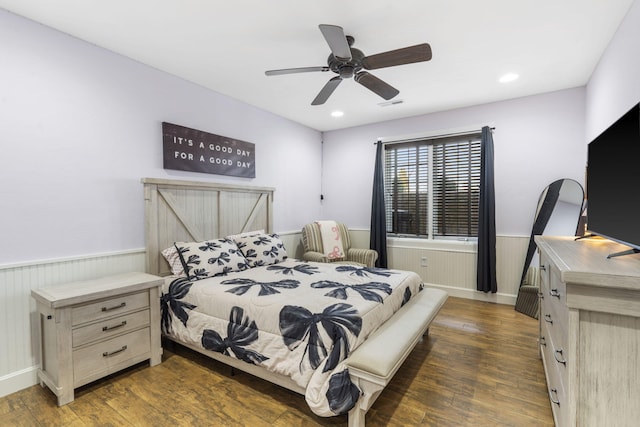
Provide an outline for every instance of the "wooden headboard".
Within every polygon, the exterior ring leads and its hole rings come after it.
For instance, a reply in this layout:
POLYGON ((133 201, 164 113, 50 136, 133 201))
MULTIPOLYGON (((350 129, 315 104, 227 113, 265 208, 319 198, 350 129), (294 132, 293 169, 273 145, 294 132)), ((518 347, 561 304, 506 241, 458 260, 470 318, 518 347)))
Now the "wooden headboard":
POLYGON ((273 188, 245 186, 202 182, 144 178, 145 218, 146 267, 148 273, 164 276, 170 274, 169 266, 162 256, 161 251, 177 241, 202 241, 253 230, 262 229, 269 233, 273 231, 273 188))

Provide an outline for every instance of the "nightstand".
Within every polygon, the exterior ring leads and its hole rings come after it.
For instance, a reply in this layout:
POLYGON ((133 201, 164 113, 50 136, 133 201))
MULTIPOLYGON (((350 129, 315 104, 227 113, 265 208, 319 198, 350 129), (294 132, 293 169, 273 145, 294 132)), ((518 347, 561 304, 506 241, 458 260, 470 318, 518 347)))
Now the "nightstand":
POLYGON ((40 337, 40 367, 38 374, 41 386, 47 385, 58 398, 58 405, 62 406, 74 400, 74 389, 145 360, 150 360, 150 366, 160 364, 162 355, 160 325, 160 308, 159 293, 163 279, 157 276, 137 272, 104 277, 93 280, 75 282, 31 291, 31 296, 36 299, 40 337))

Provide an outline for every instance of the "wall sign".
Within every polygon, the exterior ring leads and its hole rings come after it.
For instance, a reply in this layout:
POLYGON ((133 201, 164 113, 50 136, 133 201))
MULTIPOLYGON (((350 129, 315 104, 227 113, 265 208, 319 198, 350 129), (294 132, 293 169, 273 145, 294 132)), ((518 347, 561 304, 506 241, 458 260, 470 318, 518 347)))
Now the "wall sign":
POLYGON ((163 168, 168 169, 180 170, 243 177, 255 178, 255 144, 193 129, 169 123, 163 121, 163 168))

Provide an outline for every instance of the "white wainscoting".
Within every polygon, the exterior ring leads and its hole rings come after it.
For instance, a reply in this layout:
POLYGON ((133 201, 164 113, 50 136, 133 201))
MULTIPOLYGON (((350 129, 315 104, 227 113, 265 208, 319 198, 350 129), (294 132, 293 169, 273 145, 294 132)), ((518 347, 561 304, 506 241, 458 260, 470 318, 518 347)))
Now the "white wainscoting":
POLYGON ((498 292, 494 294, 476 291, 476 265, 477 249, 475 244, 464 242, 436 242, 414 240, 390 239, 388 250, 388 263, 391 268, 413 271, 419 274, 426 284, 446 290, 450 295, 465 298, 505 304, 514 305, 518 290, 522 268, 528 244, 529 237, 507 236, 496 236, 496 269, 498 292))
POLYGON ((291 231, 287 232, 282 232, 278 233, 284 245, 288 255, 290 258, 294 258, 301 259, 303 254, 304 250, 302 243, 301 231, 291 231))
POLYGON ((34 302, 30 295, 32 290, 69 282, 89 279, 107 275, 133 271, 144 271, 145 265, 144 248, 120 252, 8 265, 0 265, 0 396, 4 396, 37 383, 38 328, 34 302))
MULTIPOLYGON (((145 271, 144 248, 121 252, 0 266, 0 351, 0 397, 38 383, 36 375, 38 362, 37 321, 34 302, 30 296, 31 290, 54 285, 131 271, 145 271)), ((497 236, 497 276, 499 293, 495 294, 486 294, 475 290, 475 244, 441 244, 422 241, 403 242, 398 240, 389 243, 388 254, 390 268, 412 270, 420 275, 427 285, 445 289, 449 295, 514 305, 523 262, 529 238, 523 237, 497 236), (427 267, 421 266, 421 257, 426 257, 427 267)), ((302 254, 301 233, 297 231, 279 233, 291 258, 300 258, 302 254)), ((369 247, 369 230, 351 230, 352 243, 354 247, 369 247)))
MULTIPOLYGON (((496 294, 480 292, 476 290, 476 244, 468 242, 432 241, 417 239, 389 239, 388 252, 388 263, 390 268, 407 270, 417 272, 426 284, 446 290, 450 295, 465 298, 514 305, 518 290, 524 260, 529 240, 529 236, 497 236, 496 241, 497 276, 498 290, 496 294), (420 262, 424 256, 427 266, 423 267, 420 262)), ((302 254, 301 232, 292 232, 279 233, 290 256, 299 258, 302 254)), ((352 243, 353 247, 369 248, 369 230, 350 229, 352 243)))

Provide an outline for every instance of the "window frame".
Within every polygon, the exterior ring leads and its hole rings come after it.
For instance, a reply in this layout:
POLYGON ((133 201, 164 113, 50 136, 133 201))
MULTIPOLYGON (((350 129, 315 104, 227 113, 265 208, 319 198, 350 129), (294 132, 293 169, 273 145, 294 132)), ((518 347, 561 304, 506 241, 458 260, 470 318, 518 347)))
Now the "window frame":
MULTIPOLYGON (((425 240, 443 240, 476 241, 478 229, 481 149, 481 129, 463 132, 444 134, 384 142, 383 168, 384 172, 385 211, 387 215, 387 232, 390 237, 401 238, 411 238, 425 240), (462 215, 467 217, 466 221, 453 221, 457 232, 448 232, 444 222, 441 230, 438 229, 435 199, 439 199, 437 205, 459 210, 461 209, 454 192, 454 202, 446 204, 446 193, 439 193, 433 189, 438 181, 434 176, 437 170, 445 172, 439 179, 440 189, 446 189, 445 183, 449 165, 446 160, 455 159, 456 155, 449 154, 445 148, 441 156, 440 166, 434 167, 434 152, 437 146, 449 148, 456 146, 459 152, 461 145, 467 145, 468 162, 455 162, 454 170, 463 170, 452 176, 454 182, 466 185, 469 191, 463 193, 468 200, 462 215), (415 204, 412 208, 407 204, 408 209, 402 209, 405 205, 398 206, 399 201, 398 192, 398 151, 404 148, 416 150, 413 162, 403 159, 405 165, 412 165, 415 169, 413 180, 407 178, 408 187, 415 187, 415 204), (408 216, 417 221, 411 232, 403 232, 397 221, 400 211, 409 212, 408 216), (424 178, 419 177, 426 172, 426 207, 420 205, 420 183, 424 184, 424 178), (426 147, 427 153, 426 167, 420 161, 419 150, 426 147), (395 155, 393 166, 389 166, 390 151, 395 155), (424 232, 420 227, 420 221, 426 221, 424 232), (389 183, 391 170, 393 174, 393 183, 389 183), (460 232, 460 224, 464 225, 465 232, 460 232), (459 181, 461 177, 466 178, 467 182, 459 181), (426 208, 426 214, 419 211, 426 208)), ((409 175, 412 170, 407 166, 408 171, 404 173, 409 175)))

